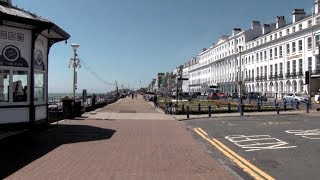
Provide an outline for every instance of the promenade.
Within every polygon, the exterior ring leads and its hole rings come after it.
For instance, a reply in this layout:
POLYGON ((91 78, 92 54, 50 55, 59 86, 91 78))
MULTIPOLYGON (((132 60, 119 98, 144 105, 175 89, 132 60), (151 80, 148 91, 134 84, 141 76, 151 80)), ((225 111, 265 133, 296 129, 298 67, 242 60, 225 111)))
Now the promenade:
POLYGON ((177 121, 173 116, 167 115, 156 109, 142 98, 137 99, 125 98, 94 112, 84 114, 82 118, 71 120, 64 120, 52 125, 49 130, 42 132, 26 132, 0 141, 1 146, 0 155, 0 178, 11 179, 89 179, 138 180, 147 179, 182 180, 233 179, 237 178, 232 173, 224 168, 218 161, 211 157, 186 129, 181 122, 177 121))

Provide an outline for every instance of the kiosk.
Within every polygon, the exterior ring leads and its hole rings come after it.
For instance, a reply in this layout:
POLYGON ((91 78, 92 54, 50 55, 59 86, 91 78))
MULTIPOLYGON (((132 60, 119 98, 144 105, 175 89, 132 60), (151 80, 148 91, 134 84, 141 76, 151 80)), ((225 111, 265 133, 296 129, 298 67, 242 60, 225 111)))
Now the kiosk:
POLYGON ((66 41, 71 36, 55 24, 48 20, 19 8, 12 6, 11 0, 0 0, 0 127, 13 126, 27 126, 39 124, 43 124, 48 122, 48 56, 51 46, 56 43, 62 41, 66 41))

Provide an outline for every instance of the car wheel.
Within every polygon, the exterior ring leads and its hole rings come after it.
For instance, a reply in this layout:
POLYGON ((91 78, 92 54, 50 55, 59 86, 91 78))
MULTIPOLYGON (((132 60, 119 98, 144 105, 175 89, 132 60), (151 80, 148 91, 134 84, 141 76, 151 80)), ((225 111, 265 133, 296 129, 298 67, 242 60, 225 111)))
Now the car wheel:
POLYGON ((283 100, 284 101, 286 101, 285 97, 283 100))

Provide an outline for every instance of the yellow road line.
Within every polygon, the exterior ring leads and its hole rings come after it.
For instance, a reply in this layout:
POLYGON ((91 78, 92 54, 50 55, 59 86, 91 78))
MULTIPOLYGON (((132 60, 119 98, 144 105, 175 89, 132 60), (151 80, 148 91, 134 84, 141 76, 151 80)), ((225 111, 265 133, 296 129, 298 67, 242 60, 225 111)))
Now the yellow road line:
POLYGON ((250 163, 240 156, 238 155, 230 149, 228 148, 219 141, 215 139, 211 140, 206 132, 200 128, 194 128, 194 131, 200 136, 214 146, 226 156, 234 162, 241 168, 246 172, 256 179, 263 179, 274 180, 274 178, 273 178, 262 171, 250 163))

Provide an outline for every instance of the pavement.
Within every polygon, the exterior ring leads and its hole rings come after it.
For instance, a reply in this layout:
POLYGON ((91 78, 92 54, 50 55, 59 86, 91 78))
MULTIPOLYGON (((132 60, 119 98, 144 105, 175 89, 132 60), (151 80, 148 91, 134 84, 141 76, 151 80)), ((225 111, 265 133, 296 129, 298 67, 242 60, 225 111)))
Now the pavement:
POLYGON ((124 98, 111 105, 83 115, 83 117, 73 120, 64 120, 51 125, 48 130, 33 132, 29 131, 5 138, 0 141, 0 179, 92 179, 135 180, 149 179, 178 180, 237 179, 241 178, 233 170, 225 166, 218 160, 210 156, 201 144, 197 142, 186 128, 183 123, 176 121, 174 117, 163 113, 139 96, 138 99, 124 98))

